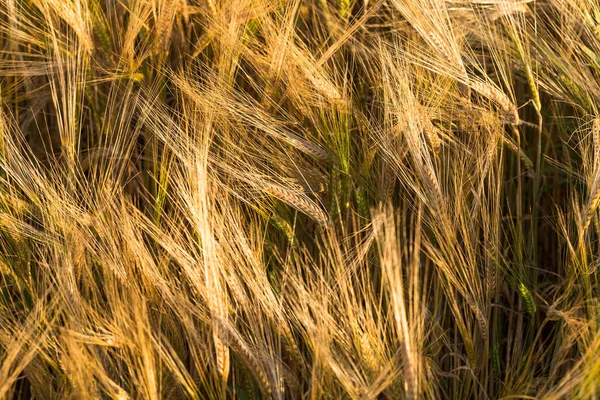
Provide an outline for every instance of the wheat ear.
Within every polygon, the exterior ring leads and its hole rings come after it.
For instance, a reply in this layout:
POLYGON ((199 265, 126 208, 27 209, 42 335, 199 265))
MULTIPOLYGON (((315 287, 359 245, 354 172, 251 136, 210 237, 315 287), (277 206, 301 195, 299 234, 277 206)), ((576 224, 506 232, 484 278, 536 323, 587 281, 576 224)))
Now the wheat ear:
POLYGON ((175 0, 167 0, 159 17, 158 18, 156 25, 157 51, 161 53, 167 51, 171 34, 171 27, 172 21, 176 11, 175 6, 175 0))
POLYGON ((296 134, 289 132, 278 133, 278 135, 276 135, 289 144, 303 152, 316 158, 320 160, 327 160, 329 156, 326 150, 322 147, 304 139, 296 134))
POLYGON ((593 121, 592 126, 592 134, 594 150, 594 165, 599 166, 600 164, 600 117, 596 117, 593 121))
POLYGON ((502 110, 505 111, 508 116, 511 123, 518 124, 519 122, 519 118, 517 109, 513 103, 505 93, 498 89, 492 86, 478 81, 470 80, 468 85, 474 90, 485 97, 499 105, 502 110))
POLYGON ((527 312, 533 317, 535 315, 537 307, 536 308, 535 300, 532 294, 524 283, 520 282, 518 286, 518 290, 521 296, 525 302, 527 312))
POLYGON ((433 152, 437 154, 440 150, 441 146, 441 141, 434 126, 426 113, 424 109, 420 108, 419 110, 421 126, 429 145, 430 145, 433 152))
POLYGON ((258 382, 266 398, 271 397, 272 389, 263 367, 240 337, 230 329, 224 325, 222 321, 216 318, 215 322, 215 326, 227 341, 231 347, 240 358, 247 366, 250 371, 252 371, 258 382))
POLYGON ((213 339, 215 347, 216 355, 217 370, 221 381, 221 386, 223 394, 226 393, 228 377, 229 377, 230 365, 230 358, 229 349, 226 344, 222 341, 217 328, 213 328, 213 339))
POLYGON ((297 210, 310 217, 314 220, 323 225, 329 225, 329 219, 323 210, 316 204, 304 196, 295 193, 273 184, 265 184, 265 189, 268 193, 289 205, 297 210))
POLYGON ((216 7, 215 0, 206 0, 208 10, 212 16, 212 17, 216 17, 217 15, 217 11, 216 7))

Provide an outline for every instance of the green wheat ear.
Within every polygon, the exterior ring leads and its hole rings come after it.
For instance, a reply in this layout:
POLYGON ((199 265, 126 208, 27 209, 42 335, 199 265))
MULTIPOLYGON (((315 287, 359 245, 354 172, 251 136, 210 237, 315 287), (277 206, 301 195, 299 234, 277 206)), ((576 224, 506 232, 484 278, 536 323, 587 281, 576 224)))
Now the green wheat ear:
POLYGON ((254 391, 254 385, 250 376, 248 372, 244 368, 241 372, 242 378, 241 387, 240 393, 238 393, 239 399, 255 400, 254 391))
POLYGON ((254 19, 249 19, 245 25, 243 36, 242 40, 244 44, 248 44, 249 41, 255 36, 258 31, 260 27, 260 24, 258 20, 254 19))
POLYGON ((142 82, 145 78, 145 77, 144 73, 140 72, 135 72, 128 75, 128 78, 138 83, 142 82))
POLYGON ((338 0, 338 10, 342 18, 345 19, 349 16, 352 10, 352 5, 351 0, 338 0))
POLYGON ((339 168, 335 163, 331 167, 329 187, 332 189, 329 193, 330 197, 330 207, 332 211, 332 218, 336 218, 342 211, 345 197, 343 194, 344 193, 342 179, 339 168))
POLYGON ((274 213, 273 213, 271 221, 275 226, 280 231, 285 235, 289 242, 292 247, 295 247, 296 244, 294 231, 291 225, 285 219, 274 213))
POLYGON ((369 211, 367 197, 365 189, 361 186, 355 193, 357 205, 358 205, 358 209, 361 216, 367 218, 369 217, 369 211))
POLYGON ((96 2, 91 2, 90 5, 92 11, 93 19, 93 24, 92 31, 100 45, 103 50, 108 51, 111 49, 111 37, 107 26, 104 19, 102 17, 103 13, 100 5, 96 2))
POLYGON ((103 49, 107 51, 110 50, 111 46, 111 39, 109 34, 105 27, 100 22, 96 22, 93 27, 93 31, 96 36, 96 37, 102 48, 103 49))
POLYGON ((537 307, 536 308, 535 300, 532 294, 526 286, 521 281, 518 288, 519 292, 525 303, 527 312, 533 317, 535 315, 537 307))
POLYGON ((497 345, 494 345, 491 350, 491 355, 492 367, 494 375, 497 379, 501 379, 501 371, 499 353, 497 345))

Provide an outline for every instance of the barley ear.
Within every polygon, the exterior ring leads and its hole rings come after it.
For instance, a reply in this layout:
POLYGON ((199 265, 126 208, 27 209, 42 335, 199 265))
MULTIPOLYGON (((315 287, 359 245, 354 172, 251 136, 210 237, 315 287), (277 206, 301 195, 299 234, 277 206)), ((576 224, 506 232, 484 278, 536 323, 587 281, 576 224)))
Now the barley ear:
POLYGON ((532 294, 525 284, 521 282, 520 282, 518 286, 518 290, 525 303, 526 309, 527 311, 532 317, 535 316, 536 310, 536 305, 535 300, 532 294))
POLYGON ((225 395, 227 388, 227 384, 229 375, 230 367, 230 360, 229 349, 221 339, 219 336, 219 331, 215 328, 213 331, 213 339, 215 347, 216 352, 216 356, 217 368, 219 376, 221 383, 221 387, 223 395, 225 395))

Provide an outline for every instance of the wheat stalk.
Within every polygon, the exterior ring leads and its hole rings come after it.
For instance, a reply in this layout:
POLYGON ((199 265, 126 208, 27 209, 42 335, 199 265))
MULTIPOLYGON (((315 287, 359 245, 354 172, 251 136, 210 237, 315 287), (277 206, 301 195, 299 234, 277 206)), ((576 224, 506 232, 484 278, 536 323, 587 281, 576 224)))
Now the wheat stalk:
POLYGON ((413 356, 412 352, 407 344, 405 339, 402 349, 402 355, 404 363, 404 369, 405 389, 406 399, 409 400, 418 399, 418 384, 417 375, 414 366, 413 356))

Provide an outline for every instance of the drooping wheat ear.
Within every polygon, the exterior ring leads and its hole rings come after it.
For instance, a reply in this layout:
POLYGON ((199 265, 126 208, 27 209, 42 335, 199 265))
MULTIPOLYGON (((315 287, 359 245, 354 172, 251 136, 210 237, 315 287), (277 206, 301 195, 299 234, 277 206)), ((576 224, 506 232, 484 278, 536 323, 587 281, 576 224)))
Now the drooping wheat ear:
POLYGON ((244 371, 240 371, 241 379, 241 385, 244 390, 248 399, 249 400, 253 400, 255 399, 254 394, 254 386, 249 373, 248 371, 242 370, 244 371))
POLYGON ((334 24, 332 20, 331 14, 327 0, 318 0, 319 4, 319 8, 322 10, 322 14, 325 21, 325 24, 327 28, 330 33, 333 32, 334 24))
POLYGON ((485 277, 486 289, 489 295, 491 296, 495 293, 497 285, 497 266, 491 261, 486 267, 486 273, 485 277))
POLYGON ((335 86, 324 77, 320 74, 315 72, 316 73, 308 73, 308 79, 318 92, 319 92, 329 100, 332 101, 338 101, 342 99, 342 97, 340 93, 335 86))
POLYGON ((283 337, 287 348, 295 362, 302 363, 303 358, 299 348, 298 347, 290 329, 286 324, 279 324, 277 328, 278 333, 283 337))
POLYGON ((390 168, 385 171, 384 178, 383 193, 382 198, 384 203, 391 202, 396 183, 397 178, 395 174, 390 168))
POLYGON ((93 32, 100 43, 101 47, 105 50, 110 50, 111 44, 111 38, 103 19, 101 17, 101 11, 94 1, 90 6, 92 8, 93 28, 93 32))
POLYGON ((519 157, 528 171, 533 171, 534 165, 532 161, 525 153, 522 148, 518 147, 516 143, 512 139, 502 135, 503 142, 509 149, 519 156, 519 157))
POLYGON ((216 7, 215 0, 206 0, 208 10, 212 16, 213 17, 217 17, 217 11, 216 7))
POLYGON ((351 0, 338 0, 337 5, 338 3, 338 10, 342 19, 346 19, 349 15, 352 10, 352 4, 351 0))
POLYGON ((248 45, 255 36, 258 31, 260 27, 260 24, 258 20, 249 17, 245 25, 242 40, 243 45, 248 45))
POLYGON ((593 162, 594 166, 593 168, 594 178, 592 183, 588 201, 586 206, 582 214, 582 232, 585 232, 590 224, 596 210, 600 202, 600 118, 596 117, 592 124, 592 134, 594 149, 594 158, 593 162))
POLYGON ((111 44, 111 40, 110 36, 108 32, 103 25, 99 22, 98 22, 94 24, 94 30, 93 30, 100 43, 102 48, 105 50, 110 50, 111 44))
POLYGON ((282 139, 294 147, 305 153, 314 157, 320 160, 328 160, 328 154, 326 150, 322 147, 302 138, 302 137, 290 132, 285 132, 280 135, 282 139))
POLYGON ((461 96, 466 99, 470 99, 471 97, 471 90, 470 86, 459 81, 457 84, 458 89, 461 96))
POLYGON ((360 353, 368 368, 372 371, 376 371, 380 366, 375 355, 375 353, 367 335, 361 335, 359 340, 360 348, 360 353))
POLYGON ((329 186, 330 190, 329 193, 330 201, 330 205, 332 208, 332 218, 336 218, 338 214, 342 212, 345 195, 345 193, 343 189, 342 178, 338 165, 334 164, 331 169, 329 177, 330 181, 329 186))
POLYGON ((270 383, 262 365, 239 336, 236 332, 234 332, 229 328, 219 319, 215 319, 215 326, 237 355, 246 365, 249 370, 253 373, 266 398, 270 398, 272 392, 270 383))
POLYGON ((467 75, 463 63, 459 55, 453 49, 448 42, 444 41, 438 33, 433 31, 428 31, 426 34, 426 38, 428 38, 435 48, 449 63, 453 65, 463 73, 464 77, 468 76, 467 75))
POLYGON ((267 183, 264 186, 265 191, 275 197, 289 205, 297 210, 310 217, 317 222, 323 225, 329 225, 329 221, 328 217, 320 207, 304 195, 300 195, 273 184, 267 183))
POLYGON ((294 231, 291 225, 284 219, 275 213, 271 215, 273 223, 285 236, 288 240, 291 246, 294 247, 296 242, 294 231))
POLYGON ((477 359, 477 354, 475 350, 475 347, 471 338, 468 335, 463 337, 464 345, 465 343, 465 348, 467 353, 468 361, 469 365, 473 368, 475 367, 477 359))
POLYGON ((58 15, 61 18, 71 27, 77 36, 83 48, 90 53, 94 50, 94 46, 92 37, 83 17, 80 10, 74 10, 75 6, 70 2, 59 0, 49 0, 48 3, 55 11, 58 15))
POLYGON ((594 180, 590 192, 588 201, 582 215, 582 232, 586 231, 597 209, 600 202, 600 168, 596 168, 594 180))
POLYGON ((488 323, 485 315, 480 306, 474 301, 467 296, 466 300, 469 306, 475 314, 477 321, 479 325, 481 334, 484 341, 487 340, 488 332, 488 323))
POLYGON ((443 199, 442 192, 440 188, 438 180, 434 170, 428 163, 423 162, 422 169, 425 180, 426 185, 433 203, 432 205, 435 210, 440 210, 443 205, 443 199))
MULTIPOLYGON (((456 67, 457 71, 461 74, 462 80, 467 81, 469 80, 464 64, 459 53, 455 51, 447 41, 443 40, 441 35, 433 31, 427 31, 426 37, 437 51, 452 65, 456 67)), ((471 94, 471 88, 462 82, 458 81, 458 87, 459 91, 464 98, 469 99, 471 94)))
POLYGON ((430 146, 433 152, 437 154, 440 150, 441 146, 441 141, 438 134, 436 129, 425 111, 421 106, 419 109, 421 127, 430 146))
POLYGON ((517 108, 505 93, 493 86, 485 83, 473 80, 469 80, 469 86, 478 93, 499 105, 502 110, 506 113, 511 123, 515 124, 519 124, 519 118, 517 108))
POLYGON ((491 355, 492 367, 494 375, 497 379, 501 379, 501 370, 499 353, 497 344, 492 346, 491 355))
POLYGON ((355 192, 355 197, 359 212, 361 216, 365 217, 369 217, 370 212, 368 204, 366 191, 363 187, 359 187, 355 192))
POLYGON ((209 46, 212 41, 216 35, 218 29, 211 29, 200 36, 196 42, 194 46, 194 52, 191 59, 198 57, 202 51, 209 46))
POLYGON ((157 50, 160 54, 167 50, 170 40, 172 23, 176 10, 176 6, 177 0, 166 0, 164 4, 163 8, 157 20, 156 25, 156 30, 157 50))
POLYGON ((230 274, 227 278, 227 283, 232 293, 235 300, 239 303, 245 303, 248 297, 245 290, 240 281, 240 280, 236 274, 230 274))
POLYGON ((228 346, 224 343, 220 336, 221 336, 219 330, 215 325, 213 331, 213 339, 215 347, 216 354, 217 370, 221 382, 221 386, 223 394, 226 393, 228 377, 229 377, 230 365, 230 357, 229 350, 228 346))
MULTIPOLYGON (((291 57, 296 56, 299 61, 295 63, 295 68, 291 70, 292 73, 304 76, 315 89, 319 93, 330 101, 337 102, 342 99, 342 96, 334 84, 328 77, 326 71, 322 70, 314 59, 304 53, 298 48, 291 48, 291 57)), ((323 7, 326 7, 324 11, 325 15, 329 15, 328 6, 325 0, 323 7)))
POLYGON ((521 281, 518 286, 518 290, 525 303, 526 309, 527 311, 532 317, 535 316, 536 310, 537 309, 536 305, 535 300, 532 294, 525 284, 521 281))
POLYGON ((593 121, 592 126, 592 134, 594 150, 594 164, 598 169, 600 166, 600 117, 596 117, 593 121))
POLYGON ((477 307, 475 310, 476 319, 477 319, 479 325, 482 338, 485 342, 487 340, 488 336, 489 329, 488 328, 488 323, 487 319, 485 315, 482 311, 480 307, 477 307))
POLYGON ((530 64, 526 63, 525 67, 528 84, 532 93, 533 101, 534 107, 535 105, 536 110, 540 111, 542 106, 541 107, 541 103, 538 88, 536 84, 532 69, 530 64))
POLYGON ((457 327, 464 344, 467 355, 467 359, 468 363, 471 368, 475 368, 476 363, 477 359, 477 354, 471 337, 463 320, 461 316, 457 314, 458 318, 456 319, 457 327))

